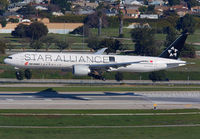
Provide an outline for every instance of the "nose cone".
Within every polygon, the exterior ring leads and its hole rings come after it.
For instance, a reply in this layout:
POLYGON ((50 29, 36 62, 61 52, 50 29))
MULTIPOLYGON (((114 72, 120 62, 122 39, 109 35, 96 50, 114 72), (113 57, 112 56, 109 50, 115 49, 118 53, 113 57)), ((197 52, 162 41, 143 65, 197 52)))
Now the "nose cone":
POLYGON ((4 63, 6 64, 10 64, 10 66, 13 62, 12 63, 12 58, 10 57, 8 57, 4 59, 4 63))
POLYGON ((9 64, 9 59, 7 58, 5 58, 4 61, 5 64, 9 64))

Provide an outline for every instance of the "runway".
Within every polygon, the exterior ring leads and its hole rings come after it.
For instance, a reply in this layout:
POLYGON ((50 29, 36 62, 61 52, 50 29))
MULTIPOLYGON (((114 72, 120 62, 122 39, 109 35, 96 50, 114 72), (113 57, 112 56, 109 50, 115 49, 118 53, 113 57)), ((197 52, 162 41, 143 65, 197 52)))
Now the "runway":
POLYGON ((140 91, 132 92, 57 92, 54 90, 49 89, 39 92, 0 92, 0 109, 153 109, 156 105, 156 109, 169 109, 196 108, 200 109, 200 91, 154 91, 144 92, 140 91))

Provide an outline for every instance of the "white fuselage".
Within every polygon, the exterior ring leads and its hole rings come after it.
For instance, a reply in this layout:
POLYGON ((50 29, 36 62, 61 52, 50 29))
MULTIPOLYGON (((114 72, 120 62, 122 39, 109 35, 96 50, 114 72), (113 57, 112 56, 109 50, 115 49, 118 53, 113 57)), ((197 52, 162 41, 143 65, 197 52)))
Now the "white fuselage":
POLYGON ((83 54, 62 53, 42 52, 21 52, 23 53, 14 54, 5 59, 4 62, 18 68, 32 69, 36 68, 41 69, 61 69, 65 70, 72 69, 73 65, 102 65, 118 63, 135 62, 140 61, 144 61, 146 62, 142 62, 133 64, 123 67, 114 68, 110 68, 109 71, 133 72, 145 72, 156 71, 171 68, 185 65, 187 63, 184 61, 176 60, 163 58, 155 57, 139 56, 135 56, 113 55, 105 55, 83 54))

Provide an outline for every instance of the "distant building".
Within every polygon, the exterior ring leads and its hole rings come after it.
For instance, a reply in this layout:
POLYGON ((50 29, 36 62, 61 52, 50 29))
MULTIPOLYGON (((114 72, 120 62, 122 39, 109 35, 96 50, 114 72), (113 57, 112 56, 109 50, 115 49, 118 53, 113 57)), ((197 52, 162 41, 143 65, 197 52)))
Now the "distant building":
POLYGON ((24 0, 24 3, 37 3, 38 4, 43 2, 45 0, 24 0))
POLYGON ((62 16, 65 15, 61 12, 52 12, 52 15, 57 16, 62 16))
POLYGON ((27 4, 25 3, 19 2, 17 3, 13 3, 8 5, 8 11, 14 12, 20 9, 27 4))
POLYGON ((81 2, 73 2, 72 5, 73 5, 72 8, 74 8, 76 6, 86 7, 90 7, 94 9, 96 9, 98 5, 98 3, 97 2, 93 3, 87 2, 88 1, 83 1, 81 2))
POLYGON ((188 13, 190 13, 190 11, 186 5, 176 5, 169 8, 171 9, 169 10, 173 10, 181 17, 188 13))
POLYGON ((42 10, 40 11, 44 10, 48 10, 48 8, 41 6, 36 6, 35 9, 38 10, 42 10))
POLYGON ((128 27, 124 27, 130 29, 138 28, 142 28, 146 27, 151 28, 149 24, 147 23, 141 24, 143 23, 135 23, 137 22, 129 24, 129 26, 128 27))
POLYGON ((149 2, 149 5, 155 5, 156 6, 157 5, 162 6, 160 5, 164 5, 164 1, 162 0, 151 0, 153 1, 149 2))
POLYGON ((24 19, 20 22, 25 23, 29 23, 32 22, 28 19, 24 19))
POLYGON ((188 9, 187 5, 173 5, 175 6, 171 6, 170 9, 171 10, 183 9, 187 9, 188 11, 188 9))
POLYGON ((105 11, 106 15, 110 17, 111 16, 116 16, 118 14, 117 10, 113 9, 110 9, 105 11))
POLYGON ((185 15, 190 13, 191 12, 187 9, 178 9, 176 10, 177 16, 178 14, 180 18, 181 17, 185 16, 185 15))
POLYGON ((140 13, 139 10, 135 9, 124 9, 126 10, 122 10, 123 14, 124 14, 124 18, 139 18, 140 13))
POLYGON ((159 18, 157 14, 141 14, 140 17, 142 19, 158 19, 159 18))
POLYGON ((155 6, 155 10, 154 8, 156 14, 160 15, 159 16, 163 15, 163 12, 169 10, 169 7, 167 6, 155 6))
POLYGON ((89 8, 81 8, 77 11, 76 12, 75 14, 82 15, 86 15, 93 14, 95 11, 93 9, 89 8))
POLYGON ((139 6, 143 5, 143 1, 135 0, 122 0, 121 3, 121 4, 130 5, 139 5, 139 6))
POLYGON ((196 7, 192 7, 191 10, 193 13, 200 13, 200 6, 194 6, 196 7))

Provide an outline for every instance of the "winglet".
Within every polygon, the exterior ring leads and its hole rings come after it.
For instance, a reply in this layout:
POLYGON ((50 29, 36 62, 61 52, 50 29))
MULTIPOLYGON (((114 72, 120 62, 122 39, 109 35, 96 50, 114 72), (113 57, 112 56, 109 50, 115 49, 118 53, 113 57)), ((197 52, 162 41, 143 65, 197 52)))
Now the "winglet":
POLYGON ((96 55, 102 55, 105 51, 106 50, 109 48, 103 48, 94 53, 96 55))

